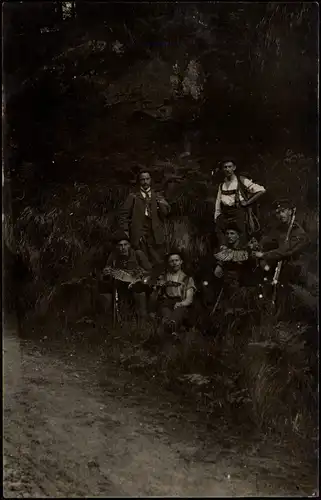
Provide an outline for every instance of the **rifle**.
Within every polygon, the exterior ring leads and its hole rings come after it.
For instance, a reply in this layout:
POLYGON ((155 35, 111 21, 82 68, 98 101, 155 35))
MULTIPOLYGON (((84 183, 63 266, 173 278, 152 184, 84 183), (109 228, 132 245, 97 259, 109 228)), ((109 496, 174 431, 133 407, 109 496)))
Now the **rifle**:
MULTIPOLYGON (((117 280, 113 278, 113 284, 112 303, 112 323, 114 328, 120 321, 121 320, 119 310, 119 296, 116 281, 117 280)), ((113 262, 113 266, 115 266, 115 262, 113 262)))
POLYGON ((220 291, 215 304, 211 312, 210 311, 210 316, 214 316, 214 315, 216 311, 222 296, 223 292, 223 286, 220 291))
POLYGON ((113 295, 112 300, 113 302, 112 307, 113 305, 112 318, 113 326, 115 327, 121 320, 119 310, 119 297, 117 288, 115 279, 114 281, 113 286, 113 295))
MULTIPOLYGON (((272 307, 274 308, 276 304, 277 288, 281 271, 282 270, 283 260, 280 260, 277 265, 275 271, 272 282, 273 289, 272 298, 272 307)), ((288 242, 293 226, 295 220, 296 212, 296 208, 294 208, 292 212, 292 214, 288 230, 286 235, 285 242, 286 243, 288 242)))

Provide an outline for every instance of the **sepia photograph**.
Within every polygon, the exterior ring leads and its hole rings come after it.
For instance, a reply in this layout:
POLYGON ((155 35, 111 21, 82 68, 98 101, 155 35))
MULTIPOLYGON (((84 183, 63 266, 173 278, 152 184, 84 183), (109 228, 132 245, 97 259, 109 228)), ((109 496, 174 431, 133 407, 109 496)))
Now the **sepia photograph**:
POLYGON ((2 1, 2 242, 3 494, 5 498, 208 497, 319 497, 319 148, 319 4, 315 2, 85 2, 42 1, 2 1))

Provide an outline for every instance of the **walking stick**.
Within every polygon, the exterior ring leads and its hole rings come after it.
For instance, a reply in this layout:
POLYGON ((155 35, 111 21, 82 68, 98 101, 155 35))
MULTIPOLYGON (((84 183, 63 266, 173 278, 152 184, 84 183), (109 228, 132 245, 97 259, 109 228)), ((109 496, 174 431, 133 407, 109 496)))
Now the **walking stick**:
POLYGON ((223 287, 222 287, 218 296, 215 304, 210 314, 210 316, 213 316, 215 313, 220 301, 221 297, 223 293, 223 287))
MULTIPOLYGON (((277 289, 279 281, 281 270, 282 270, 283 260, 280 260, 277 265, 275 271, 272 282, 273 289, 272 300, 272 305, 273 309, 275 308, 277 295, 277 289)), ((294 208, 292 212, 292 214, 288 230, 286 235, 285 242, 286 243, 288 242, 293 226, 295 220, 296 212, 296 208, 294 208)))
POLYGON ((113 327, 114 327, 120 322, 119 305, 119 296, 116 284, 116 282, 114 279, 113 292, 113 318, 112 316, 113 323, 113 327))
MULTIPOLYGON (((119 322, 120 322, 119 305, 119 296, 116 281, 117 280, 113 279, 113 287, 112 306, 113 310, 112 311, 112 319, 113 327, 116 327, 119 322)), ((114 259, 113 263, 113 267, 114 269, 116 263, 114 259)))

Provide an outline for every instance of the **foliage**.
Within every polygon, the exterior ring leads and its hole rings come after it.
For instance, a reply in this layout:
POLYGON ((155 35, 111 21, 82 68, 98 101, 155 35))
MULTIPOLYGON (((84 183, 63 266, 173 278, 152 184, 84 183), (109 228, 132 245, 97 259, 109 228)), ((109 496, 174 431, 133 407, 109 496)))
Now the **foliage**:
POLYGON ((254 329, 252 339, 243 357, 243 361, 254 409, 258 423, 266 431, 291 427, 293 431, 299 434, 311 431, 311 411, 315 410, 317 404, 316 371, 317 360, 306 347, 305 332, 307 327, 299 324, 295 331, 295 324, 288 324, 280 323, 273 325, 268 323, 254 329))
MULTIPOLYGON (((236 153, 240 168, 268 189, 260 205, 262 228, 271 222, 270 206, 273 198, 288 196, 297 204, 298 219, 306 226, 313 242, 303 264, 307 277, 316 275, 316 245, 318 228, 315 145, 314 133, 308 126, 315 114, 317 85, 314 4, 185 4, 165 3, 112 5, 84 2, 42 3, 28 7, 4 7, 10 13, 4 49, 6 80, 6 171, 12 180, 13 216, 5 216, 5 242, 13 252, 17 251, 31 275, 19 294, 26 312, 34 310, 39 317, 55 316, 66 329, 85 318, 103 318, 98 288, 98 279, 110 248, 109 238, 114 228, 117 209, 129 190, 129 182, 140 164, 151 166, 156 187, 164 192, 172 207, 172 216, 166 224, 166 245, 181 247, 192 270, 212 254, 213 207, 219 176, 211 177, 210 172, 225 153, 236 153)), ((234 406, 252 403, 255 420, 264 428, 274 427, 287 420, 295 431, 303 432, 305 396, 314 392, 300 332, 293 333, 294 326, 270 325, 255 331, 243 325, 242 342, 238 343, 231 325, 221 343, 207 339, 196 330, 188 333, 181 344, 164 346, 161 338, 156 358, 145 354, 143 332, 130 332, 127 342, 129 364, 133 353, 144 368, 163 372, 169 381, 188 374, 190 384, 209 376, 212 384, 204 383, 206 397, 211 408, 228 401, 234 406), (269 343, 256 349, 246 344, 261 341, 269 343), (283 330, 292 333, 284 341, 283 330)))
MULTIPOLYGON (((128 187, 118 184, 116 178, 113 185, 101 183, 75 183, 64 188, 58 186, 44 199, 39 207, 28 205, 22 210, 15 224, 6 217, 5 236, 9 248, 15 243, 25 263, 32 272, 35 280, 57 286, 62 282, 72 278, 79 279, 101 270, 110 248, 110 236, 117 224, 116 216, 119 205, 128 192, 128 187)), ((211 250, 213 225, 212 220, 213 204, 203 204, 211 193, 198 162, 192 161, 183 162, 176 158, 176 162, 154 163, 155 177, 159 182, 172 206, 172 215, 165 224, 166 242, 167 251, 172 247, 178 247, 183 251, 187 262, 194 270, 200 262, 210 256, 211 250)), ((303 265, 307 283, 315 271, 314 251, 311 246, 311 253, 307 253, 303 265)), ((303 206, 304 194, 299 191, 294 183, 294 189, 290 196, 297 197, 302 218, 307 218, 308 213, 303 206)), ((296 177, 302 180, 306 174, 305 166, 312 160, 301 157, 301 163, 296 164, 296 177)), ((317 238, 317 223, 309 214, 309 234, 312 240, 317 238)), ((279 185, 274 184, 272 172, 271 178, 272 189, 281 194, 279 185)), ((263 158, 262 165, 269 164, 269 158, 263 158)), ((270 175, 269 167, 265 167, 266 176, 270 175)), ((291 175, 292 162, 290 163, 289 176, 291 175)), ((312 281, 309 290, 314 289, 312 281)), ((283 164, 287 166, 286 157, 283 164)))
MULTIPOLYGON (((153 373, 161 372, 169 383, 192 374, 210 378, 211 383, 200 386, 194 383, 195 376, 188 380, 196 392, 200 390, 212 410, 229 406, 252 408, 252 417, 264 431, 279 429, 286 424, 296 433, 303 434, 311 418, 310 411, 304 408, 315 405, 315 388, 308 348, 304 344, 304 330, 302 326, 296 330, 296 325, 272 324, 272 318, 261 316, 259 323, 263 326, 252 328, 252 321, 246 325, 243 319, 239 325, 225 322, 221 340, 212 332, 213 340, 207 338, 197 329, 185 334, 181 343, 163 345, 163 340, 159 338, 158 357, 149 356, 146 350, 146 341, 153 330, 142 331, 132 330, 122 359, 133 369, 140 367, 153 373), (238 341, 234 334, 240 326, 242 334, 238 341), (215 390, 210 389, 213 382, 215 390)), ((40 208, 28 206, 22 212, 14 228, 17 244, 24 261, 31 271, 34 279, 32 286, 28 285, 28 300, 33 300, 33 307, 38 317, 48 319, 48 315, 54 315, 66 329, 87 317, 99 319, 103 310, 97 286, 100 273, 105 263, 110 248, 109 237, 115 223, 114 216, 121 200, 126 195, 126 189, 120 187, 118 191, 100 183, 95 185, 76 183, 72 186, 53 191, 40 208)), ((202 203, 206 193, 198 192, 196 180, 191 188, 190 176, 174 176, 179 172, 186 172, 192 167, 188 162, 183 164, 176 162, 155 165, 159 178, 171 179, 175 181, 171 189, 165 184, 174 206, 173 216, 166 224, 166 239, 168 248, 177 246, 183 249, 187 261, 195 272, 198 263, 210 256, 211 246, 208 237, 198 225, 199 218, 205 215, 202 203)), ((199 167, 195 163, 191 173, 197 178, 199 167)), ((314 260, 313 253, 306 262, 307 269, 314 260)))
MULTIPOLYGON (((7 94, 9 120, 17 121, 11 132, 33 162, 35 157, 24 128, 14 114, 33 111, 33 137, 42 137, 44 158, 47 150, 48 163, 52 160, 53 152, 61 151, 72 159, 84 156, 93 163, 95 156, 101 164, 110 151, 121 151, 124 139, 134 154, 146 155, 146 150, 156 149, 160 138, 179 125, 181 133, 176 132, 179 143, 186 132, 187 124, 204 135, 209 134, 212 141, 228 132, 230 148, 235 143, 244 147, 244 143, 263 133, 266 146, 276 144, 282 132, 286 141, 306 134, 301 120, 294 120, 294 100, 296 114, 302 116, 304 110, 316 108, 316 47, 311 45, 314 14, 314 5, 271 4, 162 5, 126 6, 121 17, 116 8, 101 4, 76 7, 77 14, 68 20, 56 18, 55 31, 41 35, 31 23, 30 34, 27 25, 28 15, 34 21, 34 7, 25 7, 25 19, 20 37, 40 47, 45 47, 37 59, 38 68, 32 75, 15 75, 13 61, 17 61, 15 68, 22 66, 18 56, 4 58, 8 65, 7 73, 16 83, 17 89, 25 89, 20 98, 18 94, 11 100, 7 94), (143 127, 143 118, 139 114, 140 134, 135 133, 136 123, 133 116, 138 112, 148 117, 143 127), (52 102, 52 111, 49 117, 43 111, 52 102), (55 134, 56 124, 61 129, 55 134), (242 119, 246 114, 248 125, 242 119), (298 135, 294 123, 298 123, 298 135), (119 45, 123 50, 115 50, 119 45)), ((17 41, 9 32, 4 50, 8 55, 12 53, 17 41)), ((50 7, 38 9, 44 16, 58 16, 50 7)), ((70 160, 68 169, 78 173, 78 164, 70 160)), ((6 7, 11 16, 18 16, 19 9, 11 11, 6 7)), ((39 149, 39 140, 32 149, 39 149)))

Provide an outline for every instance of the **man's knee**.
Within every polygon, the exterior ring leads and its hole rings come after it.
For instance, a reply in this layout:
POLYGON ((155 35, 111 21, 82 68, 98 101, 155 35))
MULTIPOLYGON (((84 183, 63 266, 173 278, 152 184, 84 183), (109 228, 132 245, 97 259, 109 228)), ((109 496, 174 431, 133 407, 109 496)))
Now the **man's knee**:
POLYGON ((171 320, 173 311, 168 307, 160 307, 159 311, 159 315, 163 321, 171 320))
POLYGON ((101 294, 102 299, 105 311, 110 310, 112 305, 112 299, 113 301, 112 294, 110 293, 103 293, 105 294, 101 294))
POLYGON ((181 325, 187 317, 188 315, 188 309, 185 307, 181 307, 176 309, 173 311, 173 319, 176 323, 177 325, 181 325))
POLYGON ((225 219, 223 215, 221 213, 216 219, 215 223, 216 227, 216 229, 220 231, 224 230, 225 226, 225 219))
POLYGON ((139 312, 144 314, 146 313, 147 303, 146 295, 144 292, 140 293, 137 293, 137 292, 133 294, 134 298, 135 305, 139 312))

